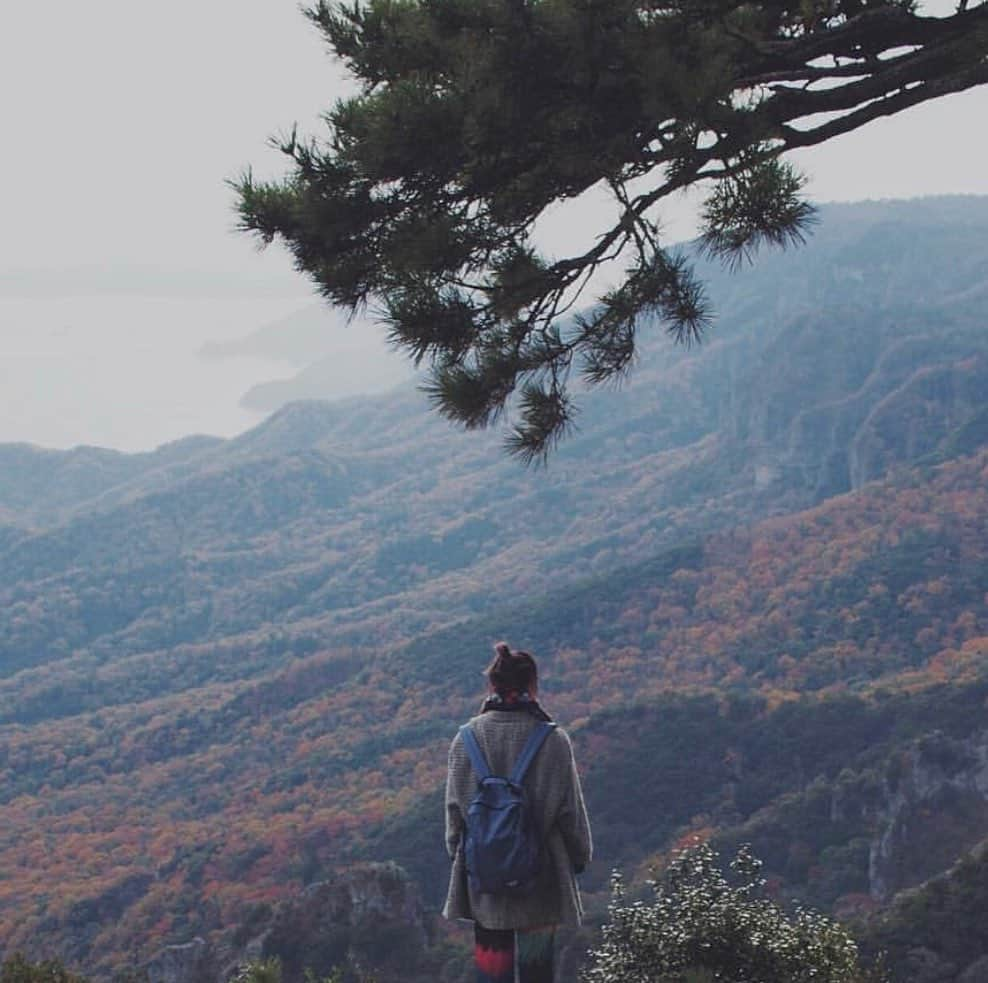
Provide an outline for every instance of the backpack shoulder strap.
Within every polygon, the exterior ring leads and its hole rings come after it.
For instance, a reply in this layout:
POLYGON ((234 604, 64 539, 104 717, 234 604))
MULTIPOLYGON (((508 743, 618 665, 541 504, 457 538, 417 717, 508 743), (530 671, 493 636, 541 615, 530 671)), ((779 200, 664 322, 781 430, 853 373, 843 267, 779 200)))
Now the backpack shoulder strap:
POLYGON ((470 726, 466 724, 461 727, 459 732, 475 773, 480 781, 490 777, 491 772, 485 757, 470 726))
POLYGON ((536 726, 530 735, 513 769, 510 780, 515 785, 521 784, 528 769, 549 733, 555 729, 557 724, 543 721, 536 726))

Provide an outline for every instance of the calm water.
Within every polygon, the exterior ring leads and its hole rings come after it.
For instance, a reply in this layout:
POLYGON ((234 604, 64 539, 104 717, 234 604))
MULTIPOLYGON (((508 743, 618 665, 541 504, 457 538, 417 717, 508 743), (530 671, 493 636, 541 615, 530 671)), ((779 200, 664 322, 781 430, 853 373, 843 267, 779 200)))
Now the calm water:
POLYGON ((258 422, 260 416, 237 405, 241 395, 253 384, 292 375, 290 365, 264 359, 243 357, 208 361, 197 354, 204 342, 236 339, 305 305, 305 301, 286 299, 184 299, 106 295, 50 299, 0 299, 0 442, 23 441, 59 448, 87 444, 139 451, 195 432, 230 436, 258 422))

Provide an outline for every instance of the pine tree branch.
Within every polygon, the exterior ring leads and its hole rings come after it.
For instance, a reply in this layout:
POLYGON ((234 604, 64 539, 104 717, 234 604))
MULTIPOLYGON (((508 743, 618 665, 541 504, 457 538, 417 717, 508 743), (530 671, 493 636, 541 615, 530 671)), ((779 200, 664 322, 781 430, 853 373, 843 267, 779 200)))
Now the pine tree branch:
POLYGON ((798 243, 813 212, 799 197, 800 179, 779 158, 791 149, 815 145, 917 104, 988 82, 988 3, 959 2, 953 15, 919 16, 902 0, 864 6, 859 0, 822 0, 801 4, 698 0, 577 2, 573 0, 490 0, 489 4, 319 0, 307 13, 358 79, 360 96, 340 101, 327 116, 331 134, 325 148, 292 135, 279 143, 295 171, 281 184, 239 183, 241 225, 267 242, 280 236, 326 298, 354 309, 371 301, 385 310, 395 343, 436 369, 430 394, 442 412, 470 427, 489 425, 514 397, 522 415, 511 441, 525 459, 537 460, 573 421, 565 384, 575 364, 593 385, 622 376, 632 362, 639 317, 653 318, 686 344, 698 338, 708 321, 701 290, 682 261, 664 252, 653 209, 676 191, 700 185, 708 192, 703 240, 709 251, 730 263, 747 258, 760 243, 798 243), (553 259, 538 256, 531 244, 538 222, 553 203, 578 196, 598 184, 612 188, 620 213, 583 252, 553 259), (599 269, 616 259, 627 263, 623 281, 578 317, 571 316, 599 269))
POLYGON ((969 89, 975 86, 988 83, 988 63, 949 78, 937 79, 874 101, 847 115, 827 122, 808 130, 799 130, 783 127, 786 150, 817 145, 837 136, 851 132, 883 116, 895 115, 903 110, 930 100, 969 89))

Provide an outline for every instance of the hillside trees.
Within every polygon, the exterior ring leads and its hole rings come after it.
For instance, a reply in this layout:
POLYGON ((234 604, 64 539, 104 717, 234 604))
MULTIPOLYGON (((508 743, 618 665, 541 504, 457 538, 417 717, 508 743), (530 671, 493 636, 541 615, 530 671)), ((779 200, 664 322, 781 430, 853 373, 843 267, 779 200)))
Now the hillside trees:
POLYGON ((702 287, 687 261, 664 244, 656 209, 670 194, 696 185, 704 190, 702 245, 714 256, 736 263, 764 243, 785 244, 801 240, 813 211, 801 197, 802 178, 781 158, 788 150, 819 144, 913 105, 988 82, 988 4, 961 0, 950 16, 924 16, 913 0, 759 0, 356 0, 351 4, 318 1, 307 13, 360 86, 356 96, 339 100, 327 114, 328 132, 321 141, 293 133, 279 142, 291 168, 282 182, 256 182, 248 172, 238 184, 241 224, 267 242, 279 237, 329 301, 355 311, 367 305, 389 325, 393 342, 433 368, 428 390, 440 412, 470 428, 488 426, 511 405, 516 417, 507 444, 525 460, 542 458, 573 422, 572 373, 591 386, 621 377, 631 366, 642 321, 658 318, 676 339, 688 344, 701 336, 710 318, 702 287), (597 187, 610 191, 615 209, 589 246, 574 244, 571 255, 549 257, 537 246, 537 224, 551 206, 597 187), (623 274, 589 306, 585 290, 609 264, 623 265, 623 274))

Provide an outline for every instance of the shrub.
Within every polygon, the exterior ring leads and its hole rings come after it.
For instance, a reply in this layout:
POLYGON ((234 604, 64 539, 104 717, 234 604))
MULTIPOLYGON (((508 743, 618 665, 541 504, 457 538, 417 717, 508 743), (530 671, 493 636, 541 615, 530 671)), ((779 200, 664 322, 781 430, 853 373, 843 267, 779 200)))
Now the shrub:
POLYGON ((0 967, 0 983, 88 983, 84 978, 70 972, 57 960, 48 960, 37 963, 31 963, 22 954, 18 953, 3 961, 0 967))
POLYGON ((764 882, 759 876, 761 863, 743 846, 731 864, 734 874, 730 881, 720 870, 717 854, 705 843, 676 855, 660 880, 649 882, 651 899, 628 901, 620 875, 614 874, 608 922, 603 928, 601 945, 590 952, 588 965, 581 974, 582 983, 822 983, 879 983, 886 978, 880 968, 861 966, 856 942, 838 922, 802 908, 789 913, 762 894, 764 882))

